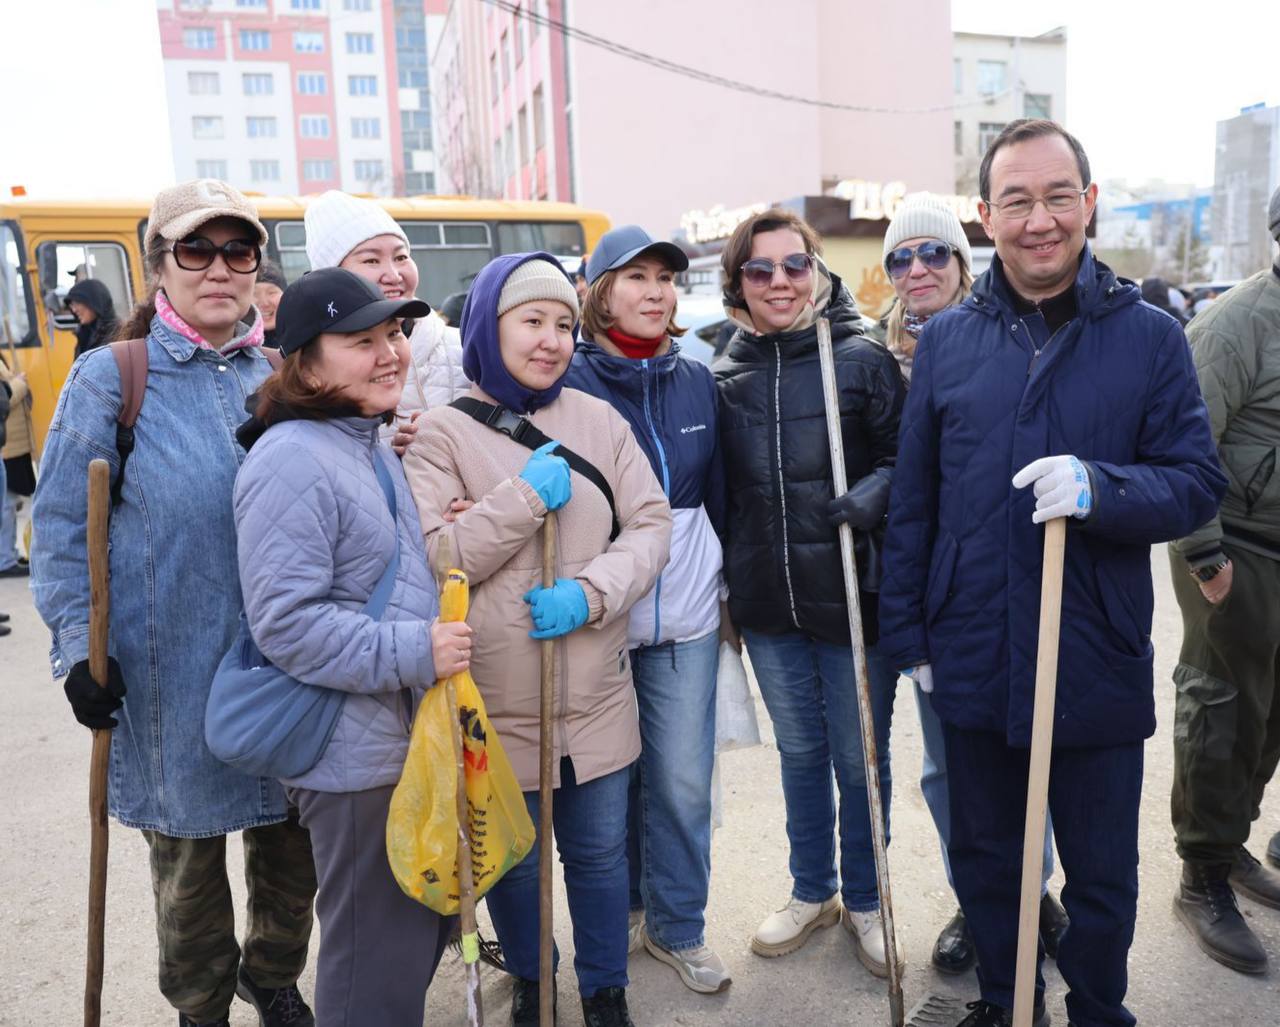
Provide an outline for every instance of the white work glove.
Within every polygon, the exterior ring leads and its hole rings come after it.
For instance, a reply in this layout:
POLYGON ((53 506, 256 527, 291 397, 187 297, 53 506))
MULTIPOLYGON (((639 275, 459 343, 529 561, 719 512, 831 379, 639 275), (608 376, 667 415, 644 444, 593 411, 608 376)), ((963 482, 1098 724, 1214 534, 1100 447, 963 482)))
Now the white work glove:
POLYGON ((908 669, 902 672, 907 677, 915 682, 924 693, 933 693, 933 681, 931 664, 926 663, 908 669))
POLYGON ((1083 463, 1074 456, 1062 455, 1038 459, 1019 470, 1012 479, 1013 487, 1021 489, 1033 483, 1037 502, 1032 520, 1037 524, 1056 518, 1072 516, 1085 520, 1092 510, 1093 497, 1089 474, 1083 463))

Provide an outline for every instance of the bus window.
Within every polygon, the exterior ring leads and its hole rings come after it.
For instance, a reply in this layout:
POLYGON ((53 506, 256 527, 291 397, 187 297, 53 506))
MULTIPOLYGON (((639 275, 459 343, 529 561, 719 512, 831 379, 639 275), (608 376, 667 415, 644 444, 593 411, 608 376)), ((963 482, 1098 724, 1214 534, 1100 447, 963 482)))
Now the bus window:
POLYGON ((410 241, 411 254, 420 271, 417 296, 436 308, 449 294, 467 291, 478 273, 492 258, 489 226, 482 223, 456 222, 425 223, 406 222, 402 224, 410 241))
POLYGON ((57 329, 74 330, 79 323, 65 304, 66 294, 75 283, 86 278, 102 281, 110 291, 117 316, 126 318, 133 305, 132 285, 128 269, 127 254, 119 244, 92 242, 44 242, 37 247, 36 254, 41 281, 45 284, 45 301, 57 329))
POLYGON ((275 229, 275 237, 281 268, 287 280, 290 284, 311 269, 305 246, 305 224, 299 221, 289 222, 277 222, 275 229))
POLYGON ((18 346, 35 345, 37 340, 31 330, 32 312, 29 300, 26 275, 18 237, 13 226, 7 223, 0 223, 0 344, 18 346))
POLYGON ((497 224, 498 252, 502 254, 519 252, 546 251, 558 257, 581 257, 585 255, 585 241, 582 226, 574 222, 501 222, 497 224))

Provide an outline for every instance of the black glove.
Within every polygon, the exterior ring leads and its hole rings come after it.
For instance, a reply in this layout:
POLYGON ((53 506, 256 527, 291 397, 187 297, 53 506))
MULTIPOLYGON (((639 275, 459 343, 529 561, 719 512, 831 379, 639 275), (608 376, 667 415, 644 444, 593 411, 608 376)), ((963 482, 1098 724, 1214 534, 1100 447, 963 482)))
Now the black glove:
POLYGON ((118 662, 113 658, 108 657, 108 680, 105 688, 98 685, 91 674, 88 660, 77 662, 72 668, 64 684, 64 689, 77 721, 88 728, 97 729, 116 728, 118 721, 109 715, 121 707, 126 690, 118 662))
POLYGON ((871 473, 854 484, 846 493, 831 500, 828 505, 828 519, 834 527, 847 522, 854 530, 869 531, 879 526, 884 517, 888 506, 891 486, 890 472, 886 467, 871 473))

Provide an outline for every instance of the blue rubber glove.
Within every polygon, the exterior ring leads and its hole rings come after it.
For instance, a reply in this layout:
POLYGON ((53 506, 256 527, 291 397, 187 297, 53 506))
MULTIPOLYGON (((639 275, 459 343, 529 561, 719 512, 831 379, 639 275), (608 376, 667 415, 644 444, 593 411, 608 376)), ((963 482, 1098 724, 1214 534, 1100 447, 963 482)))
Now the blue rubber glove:
POLYGON ((532 487, 549 511, 557 510, 567 503, 571 495, 571 482, 569 465, 563 457, 553 455, 552 450, 559 444, 553 440, 535 450, 518 476, 532 487))
POLYGON ((536 630, 529 633, 533 639, 547 639, 559 637, 572 632, 586 623, 589 615, 588 601, 581 585, 576 580, 559 578, 551 588, 539 586, 524 594, 523 599, 530 607, 531 617, 536 630))

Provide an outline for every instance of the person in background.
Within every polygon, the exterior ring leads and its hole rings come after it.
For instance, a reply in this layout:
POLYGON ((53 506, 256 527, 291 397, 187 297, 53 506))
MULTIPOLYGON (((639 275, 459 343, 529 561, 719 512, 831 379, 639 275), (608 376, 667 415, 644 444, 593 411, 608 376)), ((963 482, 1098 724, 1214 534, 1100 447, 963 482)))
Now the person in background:
POLYGON ((713 370, 719 393, 719 428, 726 478, 725 572, 732 623, 741 630, 775 733, 779 753, 793 883, 789 902, 762 922, 750 944, 757 954, 772 958, 798 950, 815 930, 841 921, 854 939, 858 958, 873 975, 887 975, 846 594, 837 526, 847 522, 855 531, 862 617, 887 841, 891 788, 889 735, 897 674, 876 648, 878 572, 876 553, 893 471, 905 385, 892 355, 862 334, 862 321, 847 286, 822 263, 816 231, 792 212, 774 207, 740 223, 722 252, 726 314, 738 329, 713 370), (817 319, 830 322, 849 492, 834 496, 817 338, 817 319))
POLYGON ((671 558, 653 590, 632 607, 628 629, 629 656, 639 710, 641 750, 629 802, 628 838, 633 947, 640 943, 658 959, 672 966, 689 989, 708 994, 724 991, 732 981, 722 961, 705 943, 705 915, 710 877, 711 797, 719 643, 722 551, 715 527, 723 522, 724 479, 718 444, 716 387, 708 367, 679 353, 674 276, 688 267, 688 257, 671 242, 656 242, 638 225, 612 229, 599 240, 587 269, 589 283, 582 332, 565 384, 606 401, 625 418, 673 508, 671 558))
POLYGON ((584 256, 574 273, 573 278, 574 285, 579 301, 580 306, 585 303, 586 297, 590 284, 588 277, 589 256, 584 256))
POLYGON ((51 421, 34 502, 32 589, 36 608, 53 634, 52 663, 78 723, 88 728, 111 728, 108 810, 122 826, 140 829, 150 851, 158 939, 160 990, 178 1012, 179 1025, 226 1025, 234 995, 252 1003, 264 1027, 312 1027, 314 1019, 295 984, 306 963, 316 882, 310 843, 278 781, 248 776, 215 759, 204 741, 204 715, 215 670, 235 637, 242 608, 231 493, 244 454, 235 437, 247 396, 269 375, 269 363, 261 352, 262 324, 250 300, 266 233, 250 200, 225 183, 205 178, 162 190, 151 208, 143 246, 150 291, 123 328, 125 338, 145 337, 149 369, 132 452, 122 463, 116 432, 123 391, 116 360, 106 347, 91 350, 73 364, 51 421), (90 675, 86 468, 95 457, 108 460, 119 497, 111 510, 109 680, 104 689, 90 675), (248 892, 248 925, 242 948, 237 942, 233 901, 226 866, 226 835, 242 831, 248 892))
POLYGON ((5 354, 0 354, 0 381, 8 391, 8 412, 0 426, 0 456, 3 460, 0 470, 0 539, 0 577, 21 577, 29 574, 29 562, 21 556, 18 546, 18 513, 20 504, 34 493, 35 478, 31 455, 30 389, 25 374, 10 368, 5 354))
POLYGON ((282 270, 274 263, 264 258, 258 271, 253 293, 254 303, 262 317, 264 330, 264 346, 276 347, 276 323, 277 309, 282 295, 288 284, 282 270))
POLYGON ((446 326, 456 327, 460 324, 461 316, 467 294, 466 292, 456 292, 446 297, 436 313, 446 326))
POLYGON ((78 322, 76 333, 77 340, 74 354, 77 359, 90 350, 115 340, 119 325, 110 291, 104 283, 96 279, 84 278, 77 281, 67 293, 66 303, 78 322))

